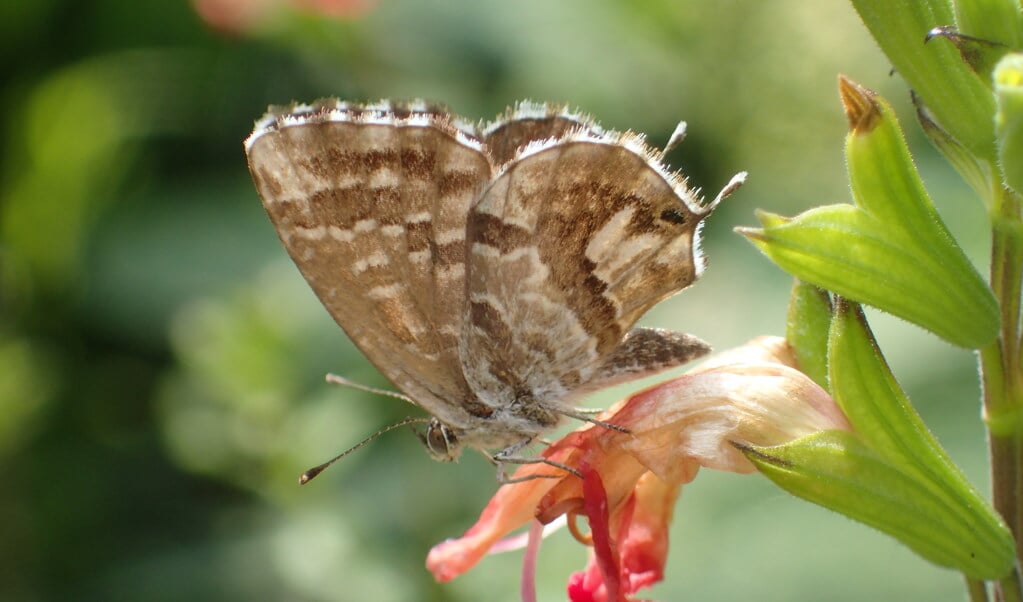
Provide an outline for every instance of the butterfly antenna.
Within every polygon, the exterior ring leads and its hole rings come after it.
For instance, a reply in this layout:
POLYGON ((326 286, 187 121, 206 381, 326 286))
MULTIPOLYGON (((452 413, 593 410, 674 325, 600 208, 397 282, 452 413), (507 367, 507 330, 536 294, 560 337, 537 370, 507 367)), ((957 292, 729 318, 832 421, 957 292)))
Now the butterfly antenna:
POLYGON ((416 406, 414 401, 409 397, 398 392, 381 389, 360 384, 338 375, 329 372, 326 376, 326 382, 333 384, 342 385, 366 392, 390 397, 403 400, 416 406))
POLYGON ((744 171, 733 176, 726 186, 719 192, 717 196, 708 206, 705 210, 710 211, 726 198, 728 197, 744 184, 748 173, 744 171))
POLYGON ((669 152, 678 146, 684 139, 686 135, 687 125, 685 121, 679 122, 662 151, 659 154, 659 159, 663 161, 669 152))
POLYGON ((378 437, 388 432, 410 424, 423 423, 428 423, 431 419, 419 417, 409 417, 385 427, 379 430, 359 443, 344 451, 328 461, 323 463, 304 472, 300 477, 299 484, 304 485, 328 468, 334 463, 366 445, 378 437))

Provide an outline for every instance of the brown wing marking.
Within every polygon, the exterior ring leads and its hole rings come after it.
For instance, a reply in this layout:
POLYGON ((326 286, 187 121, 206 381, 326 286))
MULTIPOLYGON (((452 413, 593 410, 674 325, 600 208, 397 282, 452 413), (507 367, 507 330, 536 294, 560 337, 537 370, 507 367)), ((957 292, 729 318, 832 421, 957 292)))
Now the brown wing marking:
POLYGON ((637 319, 654 304, 692 283, 699 271, 693 252, 698 223, 705 215, 683 183, 668 175, 653 162, 650 153, 633 138, 615 139, 616 145, 581 134, 546 146, 509 164, 470 213, 468 229, 469 253, 469 311, 491 316, 487 321, 465 325, 461 347, 463 360, 470 368, 467 375, 473 388, 497 389, 496 382, 486 382, 491 374, 502 375, 502 381, 537 397, 560 398, 592 377, 603 359, 614 351, 637 319), (511 341, 501 339, 512 332, 511 341))

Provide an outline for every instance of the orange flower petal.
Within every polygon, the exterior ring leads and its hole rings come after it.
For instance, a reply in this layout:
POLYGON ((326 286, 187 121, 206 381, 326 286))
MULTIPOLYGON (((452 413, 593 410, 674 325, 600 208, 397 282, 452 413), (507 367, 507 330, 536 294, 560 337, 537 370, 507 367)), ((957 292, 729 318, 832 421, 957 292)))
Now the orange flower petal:
MULTIPOLYGON (((430 551, 426 564, 438 580, 446 581, 471 568, 498 540, 535 517, 545 524, 566 513, 587 515, 595 549, 588 569, 573 576, 569 590, 573 600, 617 600, 662 579, 667 552, 667 530, 681 485, 693 480, 701 466, 742 473, 753 472, 753 466, 735 447, 735 442, 763 446, 776 445, 825 429, 852 429, 834 400, 812 380, 794 368, 795 358, 783 338, 763 337, 714 358, 691 373, 644 390, 615 405, 601 419, 628 429, 625 433, 590 424, 552 444, 542 455, 546 458, 574 467, 589 476, 582 480, 567 472, 562 478, 539 478, 502 487, 484 510, 478 522, 459 539, 443 542, 430 551)), ((519 467, 513 478, 550 473, 551 468, 541 463, 519 467)))

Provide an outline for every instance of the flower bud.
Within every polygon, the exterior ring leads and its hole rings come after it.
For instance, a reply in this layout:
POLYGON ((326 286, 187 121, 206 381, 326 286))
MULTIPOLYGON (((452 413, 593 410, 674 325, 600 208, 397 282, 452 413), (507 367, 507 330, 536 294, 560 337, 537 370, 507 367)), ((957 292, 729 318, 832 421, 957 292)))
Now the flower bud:
POLYGON ((1004 57, 995 68, 993 78, 998 106, 996 117, 996 128, 999 161, 1004 183, 1019 194, 1023 194, 1023 53, 1012 53, 1004 57))
POLYGON ((846 155, 851 188, 856 205, 819 206, 791 219, 760 212, 761 229, 738 229, 779 266, 804 281, 890 313, 918 325, 955 344, 970 348, 981 348, 997 336, 999 324, 998 306, 990 289, 951 236, 931 202, 912 161, 892 110, 882 98, 842 77, 839 87, 851 128, 846 140, 846 155))

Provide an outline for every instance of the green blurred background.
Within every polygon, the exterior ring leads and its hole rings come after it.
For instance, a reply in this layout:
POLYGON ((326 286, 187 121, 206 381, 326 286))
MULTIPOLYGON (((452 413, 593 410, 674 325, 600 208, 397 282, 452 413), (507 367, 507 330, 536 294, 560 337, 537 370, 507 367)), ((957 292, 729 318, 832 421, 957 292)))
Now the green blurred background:
MULTIPOLYGON (((455 466, 433 463, 407 432, 386 435, 301 489, 297 474, 411 411, 398 401, 327 386, 322 375, 332 370, 369 385, 388 386, 326 315, 286 256, 261 208, 247 172, 241 143, 268 104, 335 96, 351 99, 424 97, 441 100, 469 118, 491 118, 518 98, 567 102, 592 113, 607 127, 643 131, 662 145, 680 118, 689 122, 689 137, 668 159, 712 195, 738 170, 750 171, 749 184, 719 209, 704 232, 710 269, 696 287, 650 312, 645 323, 687 330, 724 349, 759 334, 782 334, 789 280, 730 229, 753 224, 756 207, 785 214, 848 199, 841 148, 846 123, 835 94, 839 71, 883 93, 895 102, 938 208, 984 272, 987 242, 983 208, 921 138, 908 106, 906 90, 844 1, 521 0, 308 0, 298 8, 282 0, 126 1, 16 0, 0 3, 0 143, 0 600, 516 600, 521 553, 490 557, 468 575, 438 586, 422 566, 430 545, 467 529, 496 487, 493 468, 474 453, 455 466)), ((704 472, 684 493, 677 508, 667 580, 649 593, 660 600, 963 600, 960 577, 919 560, 895 541, 780 492, 761 478, 704 472)), ((871 314, 883 348, 930 425, 980 489, 988 488, 973 356, 897 320, 871 314)), ((540 598, 562 599, 568 574, 585 563, 585 550, 563 532, 547 540, 539 558, 540 598)), ((601 394, 591 404, 606 406, 633 387, 601 394)))

